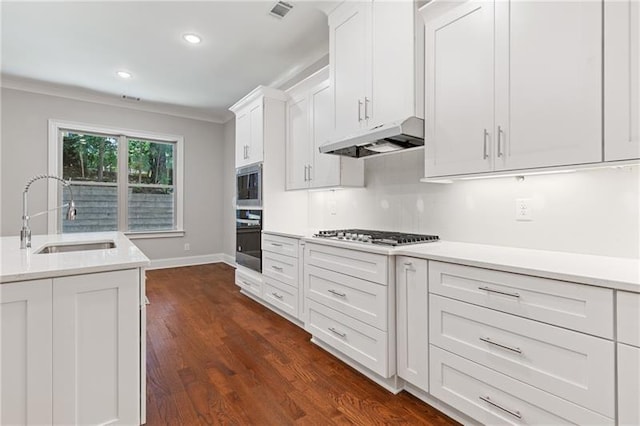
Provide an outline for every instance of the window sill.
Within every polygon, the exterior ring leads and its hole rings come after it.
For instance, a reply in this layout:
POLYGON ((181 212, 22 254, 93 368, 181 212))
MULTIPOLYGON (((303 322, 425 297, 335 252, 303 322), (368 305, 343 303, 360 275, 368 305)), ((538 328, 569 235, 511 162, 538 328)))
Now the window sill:
POLYGON ((186 234, 184 230, 170 230, 166 231, 153 231, 131 232, 126 232, 124 233, 130 240, 143 239, 166 238, 171 238, 182 237, 186 234))

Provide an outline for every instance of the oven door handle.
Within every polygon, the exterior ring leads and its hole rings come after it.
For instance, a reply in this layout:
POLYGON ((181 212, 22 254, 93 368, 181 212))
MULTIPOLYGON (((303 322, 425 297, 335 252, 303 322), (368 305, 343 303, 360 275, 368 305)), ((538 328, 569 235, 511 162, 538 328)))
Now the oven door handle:
POLYGON ((244 219, 236 219, 237 224, 242 224, 255 226, 259 226, 260 224, 260 220, 244 219))

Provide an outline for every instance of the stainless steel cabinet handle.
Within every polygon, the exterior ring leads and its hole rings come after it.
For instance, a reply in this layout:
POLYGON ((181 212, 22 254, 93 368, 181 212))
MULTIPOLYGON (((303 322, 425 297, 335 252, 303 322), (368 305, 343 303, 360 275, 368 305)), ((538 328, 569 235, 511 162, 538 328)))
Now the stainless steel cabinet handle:
POLYGON ((281 300, 283 299, 283 296, 275 292, 272 292, 272 295, 278 299, 281 300))
POLYGON ((282 247, 282 244, 278 243, 273 243, 272 241, 271 245, 277 247, 282 247))
POLYGON ((304 168, 304 180, 306 183, 307 179, 307 167, 309 166, 305 165, 304 168))
POLYGON ((516 298, 518 298, 521 296, 517 293, 514 293, 506 292, 490 288, 485 286, 486 287, 478 287, 479 290, 483 290, 488 292, 500 294, 516 298))
POLYGON ((312 167, 311 165, 308 165, 308 180, 311 181, 312 179, 311 173, 312 167))
POLYGON ((367 97, 365 97, 365 120, 368 120, 370 118, 369 115, 368 110, 368 106, 370 102, 369 98, 367 97))
POLYGON ((346 295, 345 293, 341 293, 333 289, 332 289, 327 290, 327 291, 337 296, 342 297, 346 297, 346 295))
POLYGON ((502 126, 498 126, 497 131, 497 155, 498 157, 502 157, 503 153, 502 152, 502 135, 503 131, 501 127, 502 126))
POLYGON ((246 147, 247 157, 248 160, 250 157, 250 147, 248 144, 246 147))
POLYGON ((412 262, 404 262, 404 264, 403 262, 404 266, 411 266, 413 265, 412 262))
POLYGON ((489 398, 491 397, 485 396, 480 396, 479 399, 515 417, 519 419, 523 418, 519 411, 514 411, 506 408, 496 403, 489 398))
POLYGON ((359 98, 358 100, 358 121, 361 122, 362 120, 362 106, 363 104, 361 100, 359 98))
POLYGON ((489 156, 488 151, 488 133, 487 129, 484 129, 483 142, 483 159, 488 159, 489 156))
POLYGON ((517 347, 513 347, 509 346, 496 342, 492 340, 488 337, 480 337, 479 340, 504 349, 520 354, 522 354, 522 350, 521 349, 517 347))
POLYGON ((247 286, 251 286, 251 284, 243 280, 240 280, 241 283, 247 286))
POLYGON ((275 270, 279 271, 283 271, 283 268, 278 266, 272 265, 272 268, 275 270))
POLYGON ((334 328, 333 327, 329 327, 328 330, 339 336, 343 338, 346 337, 346 333, 343 333, 338 331, 334 328))

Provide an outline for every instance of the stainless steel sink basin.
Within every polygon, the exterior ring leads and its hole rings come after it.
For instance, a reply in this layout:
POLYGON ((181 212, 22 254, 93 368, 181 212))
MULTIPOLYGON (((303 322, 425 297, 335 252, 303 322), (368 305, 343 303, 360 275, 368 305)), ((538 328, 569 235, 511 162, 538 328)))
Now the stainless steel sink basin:
POLYGON ((68 243, 53 244, 47 245, 40 249, 34 254, 47 254, 71 252, 112 249, 116 247, 115 243, 112 241, 103 241, 99 242, 68 243))

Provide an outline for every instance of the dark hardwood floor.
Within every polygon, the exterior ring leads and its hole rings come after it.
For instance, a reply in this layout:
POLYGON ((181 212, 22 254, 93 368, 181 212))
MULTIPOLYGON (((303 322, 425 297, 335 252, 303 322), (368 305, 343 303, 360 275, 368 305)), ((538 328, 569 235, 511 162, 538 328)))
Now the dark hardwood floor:
POLYGON ((310 342, 308 333, 241 294, 234 282, 234 269, 223 263, 199 266, 148 271, 147 294, 150 301, 147 312, 147 378, 147 425, 204 425, 208 424, 245 425, 275 425, 304 424, 311 425, 356 424, 361 425, 400 424, 448 425, 457 423, 405 392, 394 395, 383 389, 310 342))

